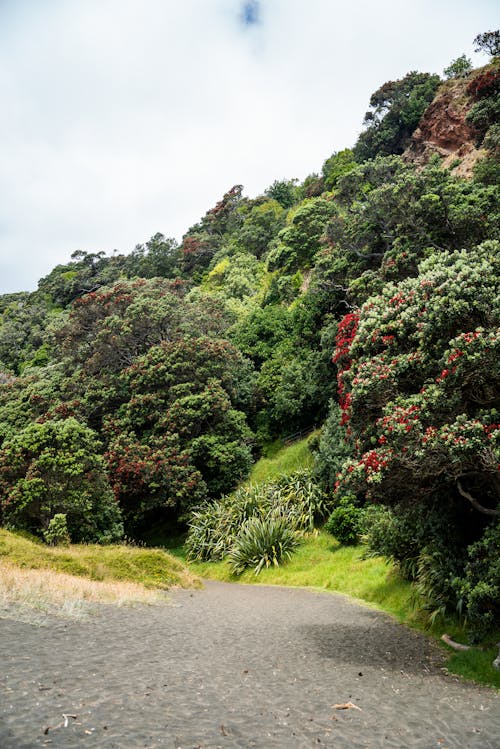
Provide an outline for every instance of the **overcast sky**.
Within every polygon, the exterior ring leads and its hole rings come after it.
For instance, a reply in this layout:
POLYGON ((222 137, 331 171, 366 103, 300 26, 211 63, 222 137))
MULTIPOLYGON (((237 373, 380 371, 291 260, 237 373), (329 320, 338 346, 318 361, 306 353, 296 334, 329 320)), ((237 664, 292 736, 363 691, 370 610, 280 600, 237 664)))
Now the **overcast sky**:
POLYGON ((487 63, 487 57, 473 53, 472 39, 480 32, 498 28, 497 0, 265 0, 246 2, 239 0, 0 0, 0 195, 0 293, 36 289, 37 280, 78 249, 128 252, 158 231, 178 239, 235 183, 243 184, 248 197, 262 193, 275 179, 303 177, 318 171, 329 154, 354 144, 372 92, 387 80, 399 78, 411 70, 440 73, 451 61, 465 52, 478 65, 487 63))

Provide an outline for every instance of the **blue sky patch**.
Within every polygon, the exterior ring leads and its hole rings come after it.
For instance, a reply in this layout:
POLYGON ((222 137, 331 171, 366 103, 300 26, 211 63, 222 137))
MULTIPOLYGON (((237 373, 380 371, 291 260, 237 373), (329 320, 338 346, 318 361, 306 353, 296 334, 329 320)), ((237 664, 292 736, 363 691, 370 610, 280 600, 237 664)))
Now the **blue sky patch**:
POLYGON ((248 26, 257 25, 260 21, 260 15, 259 0, 248 0, 243 4, 242 11, 242 20, 244 25, 248 26))

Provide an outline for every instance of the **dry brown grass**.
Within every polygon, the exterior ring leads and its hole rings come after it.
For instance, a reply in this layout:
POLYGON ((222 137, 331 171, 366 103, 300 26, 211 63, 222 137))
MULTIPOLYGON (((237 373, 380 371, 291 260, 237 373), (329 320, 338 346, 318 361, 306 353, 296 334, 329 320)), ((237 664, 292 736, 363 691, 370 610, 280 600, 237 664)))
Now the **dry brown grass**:
POLYGON ((0 616, 36 623, 40 623, 48 616, 58 616, 70 618, 81 618, 87 616, 97 603, 112 604, 119 606, 137 604, 157 604, 166 601, 166 593, 156 590, 148 589, 138 583, 109 581, 103 582, 88 579, 46 569, 23 569, 0 560, 0 616))

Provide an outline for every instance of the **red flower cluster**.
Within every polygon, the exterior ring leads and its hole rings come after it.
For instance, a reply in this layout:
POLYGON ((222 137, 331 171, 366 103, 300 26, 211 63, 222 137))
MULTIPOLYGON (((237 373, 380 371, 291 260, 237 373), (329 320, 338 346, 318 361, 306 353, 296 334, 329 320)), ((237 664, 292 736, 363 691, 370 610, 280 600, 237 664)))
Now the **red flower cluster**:
MULTIPOLYGON (((405 427, 405 432, 409 433, 419 418, 419 407, 416 405, 412 405, 407 408, 400 407, 396 407, 390 415, 385 416, 377 421, 377 426, 378 426, 388 433, 392 433, 397 425, 401 425, 405 427)), ((379 444, 384 444, 387 440, 386 436, 382 435, 379 439, 379 444)))
POLYGON ((454 349, 454 351, 450 353, 447 359, 447 363, 451 363, 455 361, 465 354, 464 353, 464 352, 459 349, 454 349))
POLYGON ((350 313, 343 318, 339 324, 336 337, 336 348, 332 360, 335 363, 344 360, 342 369, 338 372, 337 379, 338 384, 339 404, 342 412, 341 425, 345 426, 348 424, 350 416, 351 394, 346 391, 343 375, 351 368, 351 360, 349 356, 351 345, 356 335, 359 323, 359 313, 350 313))
POLYGON ((389 462, 389 455, 382 455, 376 450, 371 450, 363 455, 361 458, 360 463, 364 468, 367 475, 374 473, 376 473, 387 466, 389 462))
POLYGON ((332 360, 335 364, 341 359, 349 356, 350 348, 357 331, 359 324, 359 313, 349 313, 340 322, 338 328, 336 338, 336 347, 332 360))
POLYGON ((436 383, 439 383, 443 381, 451 374, 455 374, 457 368, 458 367, 454 366, 450 369, 446 368, 442 370, 441 374, 435 379, 436 383))

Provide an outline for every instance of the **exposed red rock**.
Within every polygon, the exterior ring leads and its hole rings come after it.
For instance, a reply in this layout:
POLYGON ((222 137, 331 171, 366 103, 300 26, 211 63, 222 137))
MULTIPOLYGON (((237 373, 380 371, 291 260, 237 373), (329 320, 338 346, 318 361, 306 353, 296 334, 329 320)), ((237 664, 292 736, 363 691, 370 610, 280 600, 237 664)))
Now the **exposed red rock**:
POLYGON ((466 116, 473 102, 467 94, 466 89, 469 81, 464 79, 445 82, 438 91, 436 97, 426 110, 403 156, 407 160, 424 166, 433 155, 437 154, 443 158, 443 166, 449 166, 457 159, 461 159, 460 164, 452 171, 465 176, 470 175, 473 166, 485 153, 483 149, 476 148, 477 133, 466 123, 466 116))

